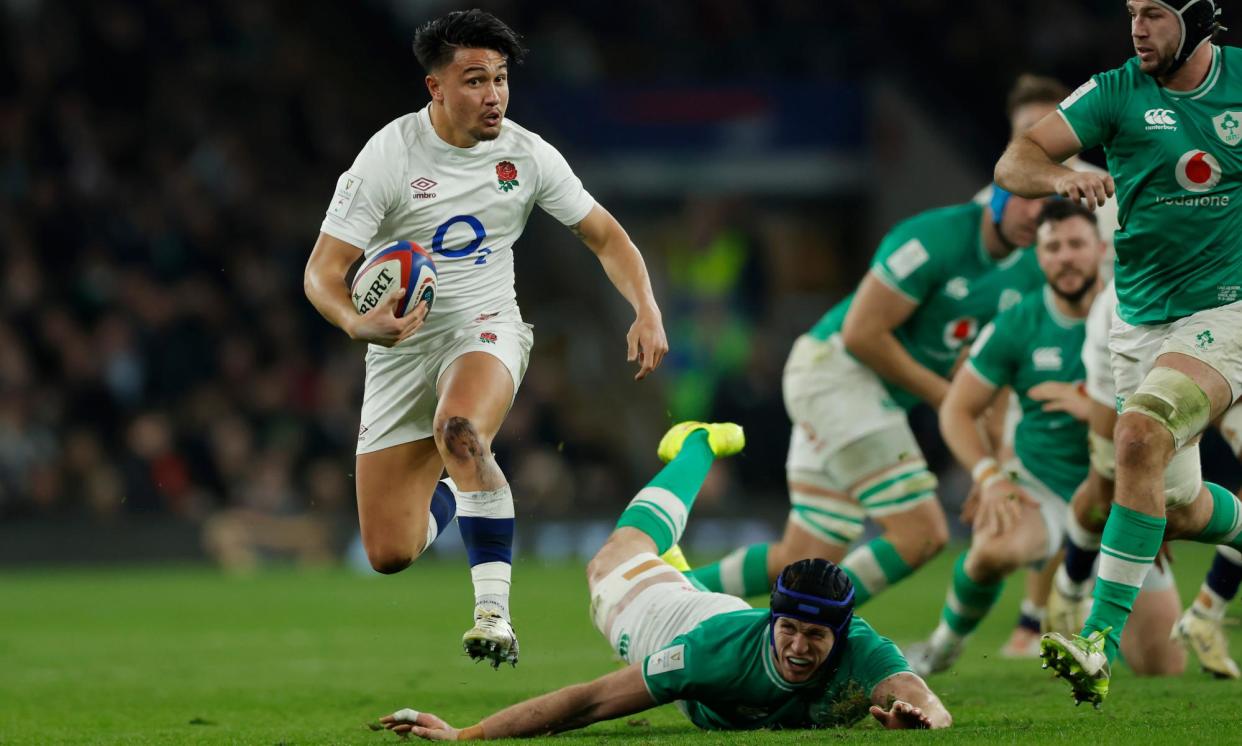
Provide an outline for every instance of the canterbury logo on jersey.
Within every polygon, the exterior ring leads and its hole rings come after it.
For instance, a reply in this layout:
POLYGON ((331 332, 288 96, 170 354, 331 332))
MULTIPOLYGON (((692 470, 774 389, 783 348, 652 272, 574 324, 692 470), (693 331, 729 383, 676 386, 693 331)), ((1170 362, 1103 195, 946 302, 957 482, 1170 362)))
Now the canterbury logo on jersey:
POLYGON ((1144 120, 1149 125, 1146 130, 1171 130, 1176 129, 1177 123, 1173 116, 1173 110, 1158 108, 1145 111, 1144 120))

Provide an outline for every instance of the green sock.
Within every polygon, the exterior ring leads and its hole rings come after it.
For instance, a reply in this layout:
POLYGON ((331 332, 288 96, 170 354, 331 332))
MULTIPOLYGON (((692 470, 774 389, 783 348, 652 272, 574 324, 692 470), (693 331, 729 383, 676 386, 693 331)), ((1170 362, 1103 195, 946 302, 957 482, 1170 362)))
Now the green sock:
POLYGON ((967 553, 963 552, 956 561, 952 580, 942 612, 942 620, 958 637, 964 637, 972 633, 998 600, 1004 587, 1004 581, 990 584, 980 583, 970 578, 965 568, 967 553))
POLYGON ((679 454, 662 469, 631 501, 617 522, 616 527, 633 527, 647 534, 657 545, 657 554, 662 554, 679 541, 685 527, 689 512, 714 459, 705 430, 697 430, 687 437, 679 454))
POLYGON ((745 598, 770 592, 771 586, 768 576, 767 563, 769 544, 763 543, 740 548, 729 554, 719 562, 694 569, 688 574, 711 591, 726 593, 745 598))
POLYGON ((856 604, 861 605, 886 588, 910 575, 914 570, 899 555, 891 542, 881 536, 854 550, 847 555, 840 565, 854 583, 856 604))
POLYGON ((1215 483, 1205 482, 1213 501, 1213 510, 1208 522, 1197 536, 1192 537, 1194 541, 1210 544, 1224 544, 1238 550, 1242 546, 1242 542, 1239 538, 1239 533, 1242 533, 1242 513, 1239 509, 1239 502, 1237 497, 1227 489, 1215 483))
POLYGON ((1094 600, 1090 614, 1084 627, 1083 636, 1107 629, 1105 651, 1110 662, 1116 657, 1122 632, 1137 596, 1163 541, 1166 520, 1114 504, 1104 528, 1094 600))

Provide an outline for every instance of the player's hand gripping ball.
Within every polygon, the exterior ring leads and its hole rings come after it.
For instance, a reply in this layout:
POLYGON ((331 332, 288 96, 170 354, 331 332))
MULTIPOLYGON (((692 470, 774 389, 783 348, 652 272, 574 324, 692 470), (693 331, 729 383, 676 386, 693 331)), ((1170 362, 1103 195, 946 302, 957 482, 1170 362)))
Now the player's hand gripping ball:
POLYGON ((359 313, 363 314, 379 305, 385 298, 401 289, 405 289, 404 296, 397 299, 396 316, 401 317, 420 302, 425 302, 429 314, 436 295, 437 272, 428 252, 416 243, 409 241, 400 241, 381 250, 356 273, 351 288, 351 297, 359 313))

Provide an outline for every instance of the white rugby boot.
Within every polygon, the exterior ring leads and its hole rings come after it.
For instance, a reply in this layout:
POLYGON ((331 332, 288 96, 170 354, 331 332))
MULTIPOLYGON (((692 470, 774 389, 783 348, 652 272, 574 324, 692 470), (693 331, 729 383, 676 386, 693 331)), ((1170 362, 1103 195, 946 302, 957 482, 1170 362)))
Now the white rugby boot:
POLYGON ((511 622, 498 612, 476 606, 474 620, 474 627, 463 635, 462 642, 465 653, 475 661, 488 660, 494 668, 498 669, 504 661, 515 667, 519 656, 519 643, 511 622))
POLYGON ((1203 669, 1217 678, 1226 679, 1237 679, 1242 677, 1238 665, 1229 654, 1228 640, 1223 630, 1221 622, 1203 617, 1195 612, 1193 607, 1187 609, 1173 627, 1170 635, 1170 639, 1180 642, 1195 655, 1203 669))

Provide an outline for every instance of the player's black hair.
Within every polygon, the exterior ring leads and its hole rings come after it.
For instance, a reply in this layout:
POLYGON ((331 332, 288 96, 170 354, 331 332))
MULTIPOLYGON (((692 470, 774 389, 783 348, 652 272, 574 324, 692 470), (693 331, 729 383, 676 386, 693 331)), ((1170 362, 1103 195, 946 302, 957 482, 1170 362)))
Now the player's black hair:
POLYGON ((792 592, 839 602, 847 599, 853 589, 851 579, 835 564, 825 559, 805 559, 793 563, 785 567, 779 578, 780 585, 792 592))
POLYGON ((479 9, 472 9, 463 11, 454 11, 426 23, 416 31, 413 43, 413 50, 419 62, 428 73, 441 68, 451 62, 457 48, 489 49, 497 51, 512 64, 519 64, 527 51, 521 45, 521 37, 495 15, 479 9))
POLYGON ((1037 218, 1037 226, 1041 226, 1047 222, 1059 222, 1076 216, 1081 217, 1089 221, 1093 227, 1098 226, 1098 220, 1096 214, 1078 202, 1065 199, 1053 199, 1045 203, 1037 218))

